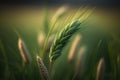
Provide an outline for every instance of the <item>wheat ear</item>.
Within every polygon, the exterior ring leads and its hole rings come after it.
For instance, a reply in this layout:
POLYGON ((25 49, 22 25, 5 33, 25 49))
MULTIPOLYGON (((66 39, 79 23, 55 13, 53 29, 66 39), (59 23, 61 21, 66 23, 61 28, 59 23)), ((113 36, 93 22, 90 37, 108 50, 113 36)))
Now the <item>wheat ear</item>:
POLYGON ((69 62, 70 62, 74 61, 76 56, 78 52, 79 43, 81 38, 81 36, 82 35, 78 34, 74 37, 74 39, 71 46, 68 56, 68 58, 69 62))
POLYGON ((68 42, 71 37, 74 33, 80 29, 80 27, 79 27, 81 23, 80 20, 76 20, 74 21, 70 24, 69 24, 57 35, 56 36, 54 41, 50 49, 50 53, 49 56, 50 62, 52 62, 56 60, 61 54, 63 49, 68 42))
POLYGON ((98 64, 97 69, 96 80, 103 80, 104 78, 105 67, 105 63, 103 58, 101 59, 100 60, 98 64))
POLYGON ((31 57, 29 52, 24 42, 20 39, 18 41, 18 47, 21 55, 24 62, 29 64, 31 61, 31 57))
POLYGON ((38 55, 37 58, 38 67, 40 71, 41 76, 43 80, 49 80, 49 76, 48 71, 42 60, 38 55))

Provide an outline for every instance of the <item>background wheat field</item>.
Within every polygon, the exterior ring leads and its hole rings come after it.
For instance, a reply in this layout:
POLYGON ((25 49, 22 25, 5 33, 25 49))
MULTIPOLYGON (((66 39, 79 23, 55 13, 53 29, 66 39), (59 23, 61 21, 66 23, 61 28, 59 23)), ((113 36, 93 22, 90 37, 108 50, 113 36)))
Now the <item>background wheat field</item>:
POLYGON ((75 7, 67 5, 62 5, 58 6, 40 6, 42 7, 36 6, 26 6, 12 7, 1 9, 0 20, 0 80, 120 80, 120 22, 119 24, 120 19, 119 10, 111 9, 98 8, 89 6, 85 6, 75 7), (63 31, 67 24, 72 25, 76 19, 80 22, 80 27, 77 23, 70 28, 68 32, 63 31), (76 30, 75 29, 77 25, 80 29, 76 30), (55 39, 58 41, 55 44, 55 39), (58 34, 62 32, 64 34, 58 34), (75 31, 71 30, 74 29, 75 31), (65 45, 63 44, 68 43, 65 45), (60 36, 62 37, 57 37, 60 36), (25 45, 25 50, 24 48, 25 45))

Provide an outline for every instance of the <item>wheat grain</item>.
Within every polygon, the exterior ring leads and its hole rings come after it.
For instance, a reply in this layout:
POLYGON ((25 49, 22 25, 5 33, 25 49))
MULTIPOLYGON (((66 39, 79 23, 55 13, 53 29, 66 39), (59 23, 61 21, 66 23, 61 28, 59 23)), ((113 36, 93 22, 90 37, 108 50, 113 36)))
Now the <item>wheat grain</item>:
POLYGON ((79 20, 77 20, 73 21, 70 25, 69 23, 58 35, 56 35, 54 42, 51 47, 50 50, 49 59, 50 57, 50 62, 52 62, 58 58, 61 54, 63 49, 68 42, 71 37, 75 32, 79 30, 80 27, 79 27, 81 23, 80 22, 79 20))
POLYGON ((21 55, 24 62, 29 64, 31 61, 31 57, 29 51, 28 51, 26 46, 24 42, 20 39, 18 41, 18 47, 21 55))
POLYGON ((37 57, 37 61, 40 72, 41 76, 43 80, 49 80, 49 76, 48 71, 42 60, 38 55, 37 57))

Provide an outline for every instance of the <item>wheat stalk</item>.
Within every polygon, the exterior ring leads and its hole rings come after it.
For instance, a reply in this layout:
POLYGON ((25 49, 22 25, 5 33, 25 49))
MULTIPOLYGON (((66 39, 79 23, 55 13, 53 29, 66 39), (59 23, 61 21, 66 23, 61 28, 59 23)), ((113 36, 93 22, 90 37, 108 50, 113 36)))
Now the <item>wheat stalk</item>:
POLYGON ((104 78, 105 67, 105 63, 103 58, 101 59, 100 60, 98 64, 97 69, 96 80, 103 80, 104 78))
POLYGON ((42 60, 38 55, 37 57, 37 61, 40 72, 41 76, 43 80, 49 80, 49 76, 48 71, 42 60))
POLYGON ((71 37, 75 32, 79 30, 80 27, 79 27, 81 23, 80 22, 79 20, 77 20, 73 21, 70 25, 69 23, 58 35, 56 35, 54 42, 51 47, 50 50, 49 59, 50 57, 50 62, 52 62, 58 58, 61 54, 63 49, 68 42, 71 37))
POLYGON ((29 51, 28 51, 26 46, 24 42, 20 39, 18 41, 18 47, 21 55, 24 62, 29 64, 31 61, 31 57, 29 51))

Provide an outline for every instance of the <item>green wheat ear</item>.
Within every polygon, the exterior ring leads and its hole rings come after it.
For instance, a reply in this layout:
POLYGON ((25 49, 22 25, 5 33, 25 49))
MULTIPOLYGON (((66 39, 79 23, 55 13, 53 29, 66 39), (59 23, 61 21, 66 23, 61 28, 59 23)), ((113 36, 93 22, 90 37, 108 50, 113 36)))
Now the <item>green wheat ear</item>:
POLYGON ((67 25, 66 26, 58 35, 56 35, 54 42, 51 47, 50 49, 50 53, 49 56, 50 62, 54 62, 61 54, 63 49, 66 45, 73 34, 81 28, 79 27, 81 23, 80 20, 76 20, 71 23, 67 25))

